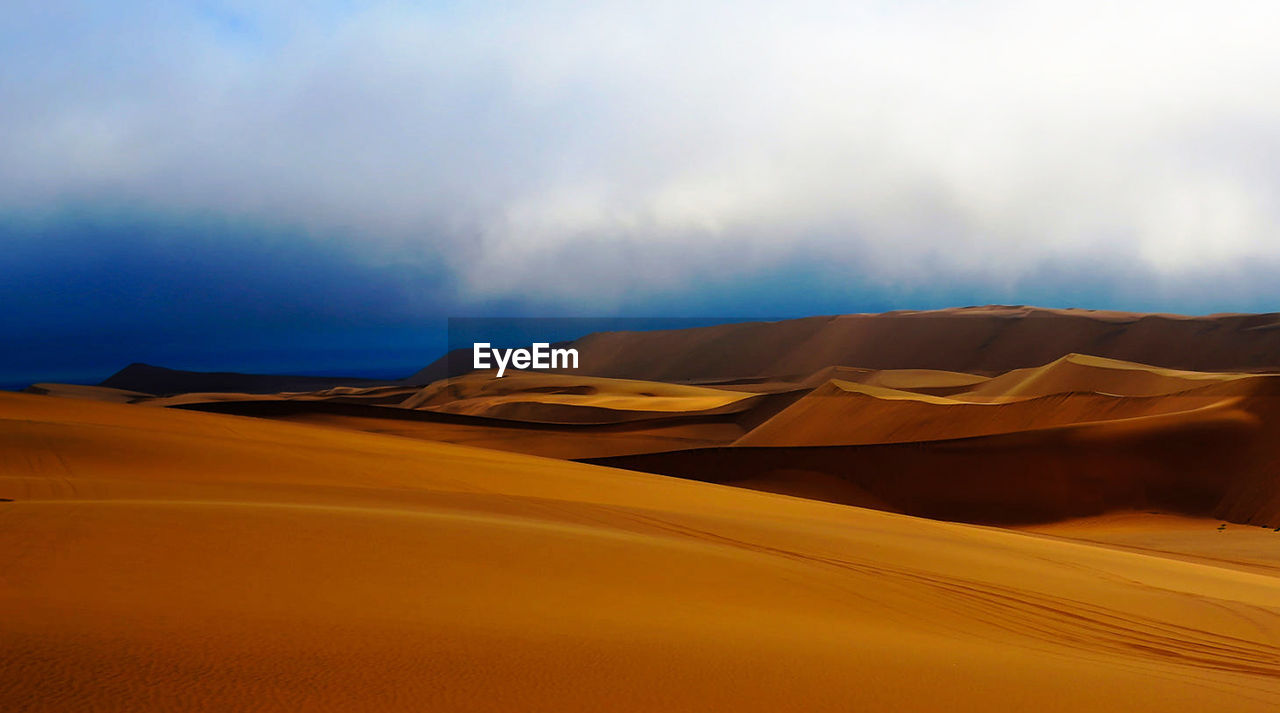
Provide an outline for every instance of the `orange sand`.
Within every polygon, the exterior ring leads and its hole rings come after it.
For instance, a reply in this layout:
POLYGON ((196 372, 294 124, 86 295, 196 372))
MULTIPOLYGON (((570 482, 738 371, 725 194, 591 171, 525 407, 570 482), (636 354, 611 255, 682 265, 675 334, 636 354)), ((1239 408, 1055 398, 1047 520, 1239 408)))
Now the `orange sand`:
POLYGON ((80 400, 0 394, 0 498, 0 609, 0 709, 29 711, 851 711, 1272 711, 1280 697, 1280 578, 1262 573, 1032 534, 942 522, 531 456, 318 426, 80 400))

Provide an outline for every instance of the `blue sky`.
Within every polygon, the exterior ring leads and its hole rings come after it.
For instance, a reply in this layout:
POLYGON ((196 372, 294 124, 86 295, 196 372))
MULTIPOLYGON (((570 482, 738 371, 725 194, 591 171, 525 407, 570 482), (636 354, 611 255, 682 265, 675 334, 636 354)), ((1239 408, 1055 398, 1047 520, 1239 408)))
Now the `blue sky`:
POLYGON ((7 3, 0 45, 0 328, 15 339, 0 357, 0 385, 45 378, 92 380, 133 359, 196 368, 390 372, 434 357, 445 317, 486 315, 797 315, 998 302, 1203 313, 1276 310, 1280 252, 1280 60, 1272 36, 1280 8, 1265 2, 794 2, 509 3, 25 2, 7 3))

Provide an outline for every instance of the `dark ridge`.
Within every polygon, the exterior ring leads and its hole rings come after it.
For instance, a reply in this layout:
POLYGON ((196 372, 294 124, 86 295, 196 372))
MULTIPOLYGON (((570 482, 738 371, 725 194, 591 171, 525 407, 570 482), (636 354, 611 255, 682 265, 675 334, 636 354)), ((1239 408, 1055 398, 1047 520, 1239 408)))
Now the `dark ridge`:
POLYGON ((391 382, 351 377, 328 377, 250 374, 231 372, 200 372, 178 370, 134 362, 101 382, 101 386, 161 396, 201 392, 232 392, 256 394, 321 390, 341 386, 367 387, 385 385, 391 382))

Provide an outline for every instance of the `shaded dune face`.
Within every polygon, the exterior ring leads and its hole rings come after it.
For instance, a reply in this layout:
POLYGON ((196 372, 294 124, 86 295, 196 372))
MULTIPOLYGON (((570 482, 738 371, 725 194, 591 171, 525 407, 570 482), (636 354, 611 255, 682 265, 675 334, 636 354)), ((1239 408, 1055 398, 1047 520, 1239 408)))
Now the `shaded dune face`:
POLYGON ((1035 370, 1023 370, 980 383, 972 390, 941 397, 834 381, 815 390, 727 447, 594 459, 593 463, 786 492, 796 473, 823 478, 826 485, 808 495, 934 518, 996 524, 1045 522, 1118 510, 1151 508, 1259 525, 1280 526, 1280 438, 1280 384, 1274 376, 1177 372, 1087 357, 1071 357, 1035 370), (1007 391, 994 390, 991 384, 1004 382, 1007 391))
MULTIPOLYGON (((0 643, 0 709, 20 711, 759 711, 909 710, 930 713, 1002 710, 1154 712, 1177 710, 1271 711, 1280 693, 1280 579, 1252 572, 1125 551, 570 462, 371 433, 235 416, 0 393, 0 643)), ((1141 429, 1124 447, 1140 449, 1150 435, 1141 429)), ((1102 434, 1061 435, 1076 446, 1102 434)), ((1222 407, 1216 417, 1230 423, 1235 410, 1222 407)))
POLYGON ((808 496, 840 502, 860 502, 858 494, 871 497, 865 505, 925 517, 987 524, 1015 524, 1048 521, 1097 514, 1119 509, 1154 508, 1195 515, 1222 515, 1229 512, 1240 521, 1270 525, 1278 513, 1264 499, 1245 509, 1237 490, 1264 477, 1271 462, 1261 446, 1275 437, 1262 434, 1257 420, 1239 409, 1216 408, 1210 412, 1151 417, 1123 423, 1103 423, 958 439, 849 446, 727 447, 593 459, 593 463, 714 482, 753 486, 758 482, 773 482, 767 489, 784 491, 788 472, 831 475, 827 489, 808 496))

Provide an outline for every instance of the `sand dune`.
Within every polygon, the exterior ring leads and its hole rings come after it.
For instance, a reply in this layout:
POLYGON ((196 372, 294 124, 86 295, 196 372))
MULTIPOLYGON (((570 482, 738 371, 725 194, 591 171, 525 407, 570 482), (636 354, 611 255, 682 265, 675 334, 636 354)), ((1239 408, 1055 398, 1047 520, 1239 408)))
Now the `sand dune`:
POLYGON ((1023 398, 1084 391, 1122 396, 1157 396, 1181 393, 1211 385, 1252 380, 1250 374, 1205 372, 1169 369, 1082 354, 1069 354, 1043 366, 1010 371, 965 390, 963 398, 986 397, 1000 399, 1023 398))
MULTIPOLYGON (((934 370, 827 367, 808 375, 690 385, 561 374, 515 373, 501 379, 479 372, 426 386, 334 387, 318 391, 274 394, 196 393, 165 397, 129 397, 136 403, 207 410, 577 460, 606 459, 612 465, 934 517, 997 523, 1055 520, 1159 503, 1190 515, 1217 515, 1235 522, 1269 523, 1280 518, 1280 485, 1270 469, 1280 466, 1280 453, 1268 445, 1280 428, 1277 377, 1263 374, 1190 372, 1072 353, 1035 368, 1019 369, 992 377, 934 370), (672 454, 666 452, 730 446, 745 447, 866 446, 852 451, 793 454, 672 454), (1178 461, 1189 436, 1199 451, 1188 466, 1178 461), (1087 425, 1091 436, 1054 429, 1087 425), (940 442, 980 438, 960 445, 940 442)), ((50 393, 121 400, 117 390, 50 387, 50 393)))
POLYGON ((597 333, 574 341, 584 371, 599 376, 670 381, 812 374, 831 365, 872 369, 920 369, 992 375, 1015 369, 1037 367, 1074 352, 1164 367, 1201 371, 1280 371, 1280 314, 1218 315, 1200 317, 1079 310, 1059 310, 1017 306, 988 306, 918 312, 904 311, 721 325, 680 330, 597 333))
POLYGON ((733 415, 703 418, 662 417, 645 420, 629 420, 618 423, 560 423, 532 422, 372 407, 355 408, 332 404, 241 402, 216 402, 190 405, 197 410, 246 415, 277 420, 426 440, 461 444, 548 457, 572 459, 610 456, 729 444, 744 434, 744 428, 735 421, 733 415))
POLYGON ((809 394, 742 437, 736 444, 748 446, 789 446, 848 445, 942 440, 1022 431, 1061 425, 1102 421, 1192 410, 1223 401, 1226 397, 1218 395, 1189 396, 1177 399, 1125 398, 1093 393, 1066 393, 1002 403, 974 403, 833 381, 809 394))
POLYGON ((207 403, 258 401, 281 401, 322 402, 348 404, 398 406, 417 392, 416 388, 400 386, 378 386, 374 387, 338 387, 312 391, 268 393, 250 393, 230 391, 220 392, 196 392, 138 399, 132 402, 152 406, 189 406, 207 403))
POLYGON ((805 381, 813 386, 831 380, 840 380, 889 389, 903 390, 936 395, 945 395, 972 390, 987 381, 987 377, 971 374, 937 370, 915 369, 856 370, 845 367, 831 367, 813 375, 805 381))
POLYGON ((560 458, 586 458, 728 444, 791 403, 800 393, 756 393, 691 386, 561 375, 516 373, 497 380, 490 374, 474 374, 420 388, 401 385, 368 387, 335 387, 317 391, 268 394, 208 392, 155 396, 100 387, 43 385, 42 394, 243 415, 429 440, 436 440, 560 458))
MULTIPOLYGON (((831 380, 741 436, 731 445, 586 458, 594 463, 956 521, 995 524, 1048 523, 1130 509, 1155 508, 1194 517, 1216 517, 1234 523, 1280 527, 1280 375, 1188 372, 1071 354, 1038 368, 1018 370, 980 381, 947 396, 876 386, 878 372, 847 372, 865 383, 831 380)), ((913 386, 907 375, 885 371, 902 387, 913 386)))
POLYGON ((0 395, 0 601, 9 615, 0 620, 0 701, 4 710, 665 711, 1031 710, 1070 711, 1272 710, 1280 692, 1280 579, 1265 574, 1026 534, 948 523, 523 455, 260 419, 25 395, 0 395))
POLYGON ((940 519, 997 524, 1047 522, 1123 509, 1153 507, 1189 515, 1214 516, 1234 521, 1280 527, 1280 482, 1275 476, 1277 463, 1275 415, 1264 420, 1236 399, 1189 411, 1034 429, 967 438, 848 446, 802 447, 721 447, 596 459, 593 463, 714 482, 781 478, 790 471, 838 476, 829 482, 850 484, 817 497, 841 503, 867 493, 896 511, 940 519))
POLYGON ((556 406, 575 406, 617 411, 678 412, 707 411, 732 405, 750 398, 748 394, 706 387, 657 382, 541 373, 517 372, 496 379, 493 372, 481 372, 433 383, 401 403, 405 408, 433 408, 444 412, 489 415, 495 407, 516 404, 530 404, 556 406))
POLYGON ((944 397, 909 389, 913 382, 893 371, 871 373, 888 375, 904 388, 894 389, 873 385, 878 379, 866 379, 862 384, 835 379, 817 388, 745 435, 737 444, 778 446, 843 445, 939 440, 1005 433, 1078 423, 1088 423, 1194 410, 1241 398, 1271 401, 1274 377, 1266 375, 1220 374, 1175 371, 1073 354, 1040 368, 1017 370, 980 382, 944 397))

